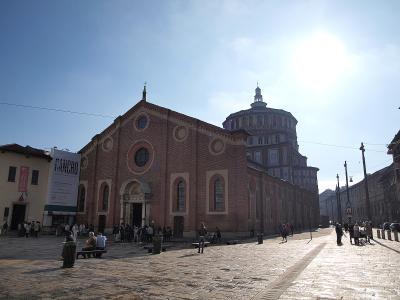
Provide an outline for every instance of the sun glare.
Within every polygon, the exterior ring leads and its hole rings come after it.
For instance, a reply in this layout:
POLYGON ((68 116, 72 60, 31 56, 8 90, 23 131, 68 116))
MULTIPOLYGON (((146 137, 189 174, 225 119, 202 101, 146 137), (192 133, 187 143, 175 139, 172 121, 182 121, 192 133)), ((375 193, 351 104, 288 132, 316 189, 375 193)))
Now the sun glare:
POLYGON ((323 89, 332 85, 344 71, 348 64, 348 58, 344 44, 334 36, 323 32, 319 32, 302 42, 296 47, 293 59, 294 70, 297 78, 301 84, 313 89, 323 89))

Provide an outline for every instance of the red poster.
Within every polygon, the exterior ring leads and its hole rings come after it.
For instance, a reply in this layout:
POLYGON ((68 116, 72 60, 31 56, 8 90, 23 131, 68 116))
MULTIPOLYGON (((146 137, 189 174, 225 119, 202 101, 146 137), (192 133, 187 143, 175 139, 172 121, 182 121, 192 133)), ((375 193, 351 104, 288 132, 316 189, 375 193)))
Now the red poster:
POLYGON ((18 192, 27 192, 28 179, 29 173, 29 167, 21 166, 20 168, 20 172, 18 188, 18 192))

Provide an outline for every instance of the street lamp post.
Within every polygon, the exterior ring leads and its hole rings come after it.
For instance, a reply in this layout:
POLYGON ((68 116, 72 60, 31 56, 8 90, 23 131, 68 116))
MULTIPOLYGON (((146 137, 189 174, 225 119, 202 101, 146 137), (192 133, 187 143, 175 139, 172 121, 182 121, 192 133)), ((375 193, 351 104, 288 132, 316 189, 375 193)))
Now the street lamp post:
POLYGON ((348 217, 349 221, 349 224, 351 224, 352 211, 350 199, 349 193, 348 180, 347 166, 347 162, 345 161, 344 165, 345 169, 346 181, 346 190, 347 198, 346 209, 346 213, 348 217))
POLYGON ((369 221, 372 221, 370 209, 369 193, 368 189, 368 185, 366 169, 365 157, 364 155, 365 149, 363 143, 361 143, 361 145, 360 149, 362 152, 363 169, 364 173, 365 188, 366 198, 366 207, 367 217, 369 221))
POLYGON ((337 203, 338 217, 338 221, 341 225, 342 223, 342 215, 341 208, 340 191, 339 176, 337 173, 337 203))

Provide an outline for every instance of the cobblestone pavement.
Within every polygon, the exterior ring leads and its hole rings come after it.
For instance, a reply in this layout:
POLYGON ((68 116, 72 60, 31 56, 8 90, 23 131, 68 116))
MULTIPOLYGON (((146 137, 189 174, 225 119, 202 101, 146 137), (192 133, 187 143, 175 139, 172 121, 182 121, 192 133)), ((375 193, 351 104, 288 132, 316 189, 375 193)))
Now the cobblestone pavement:
POLYGON ((331 228, 313 232, 313 238, 310 242, 309 233, 297 234, 289 238, 287 243, 281 243, 279 238, 266 239, 260 246, 254 240, 235 245, 220 245, 207 247, 203 254, 199 254, 187 244, 173 244, 174 247, 159 255, 152 255, 137 245, 133 244, 111 244, 106 255, 101 259, 78 259, 73 269, 61 269, 62 262, 57 260, 61 251, 61 238, 52 237, 30 238, 0 238, 0 299, 198 299, 400 299, 400 242, 381 240, 365 246, 351 246, 346 238, 343 246, 337 246, 334 233, 331 228))

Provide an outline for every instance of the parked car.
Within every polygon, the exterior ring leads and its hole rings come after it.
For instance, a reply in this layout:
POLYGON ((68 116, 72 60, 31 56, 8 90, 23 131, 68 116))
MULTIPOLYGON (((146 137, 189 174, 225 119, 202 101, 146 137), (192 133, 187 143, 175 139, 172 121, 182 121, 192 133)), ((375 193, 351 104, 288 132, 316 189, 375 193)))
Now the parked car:
POLYGON ((400 232, 400 223, 393 223, 390 225, 390 229, 393 231, 397 231, 400 232))
POLYGON ((382 229, 385 230, 390 230, 390 224, 392 223, 386 222, 382 224, 382 229))

